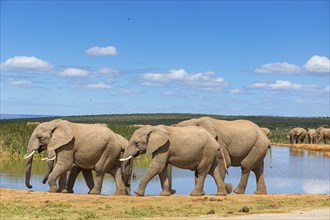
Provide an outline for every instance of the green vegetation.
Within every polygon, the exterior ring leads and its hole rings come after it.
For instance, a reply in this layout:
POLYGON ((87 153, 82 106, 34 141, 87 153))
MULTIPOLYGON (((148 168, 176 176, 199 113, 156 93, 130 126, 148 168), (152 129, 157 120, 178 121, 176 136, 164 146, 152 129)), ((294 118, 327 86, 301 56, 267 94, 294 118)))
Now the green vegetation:
MULTIPOLYGON (((116 115, 106 115, 84 116, 72 116, 60 117, 72 122, 89 123, 106 123, 115 132, 120 134, 126 138, 129 139, 133 133, 138 127, 133 125, 146 124, 155 125, 162 124, 169 125, 177 123, 184 120, 205 116, 210 116, 218 119, 227 120, 231 120, 244 119, 253 121, 260 126, 269 128, 271 132, 270 140, 274 143, 288 143, 288 139, 287 136, 290 129, 294 127, 315 128, 322 126, 329 127, 330 122, 330 118, 326 117, 282 117, 260 116, 225 116, 213 115, 191 114, 118 114, 116 115)), ((48 118, 18 119, 4 120, 0 120, 0 152, 6 152, 12 155, 25 153, 26 148, 30 136, 37 125, 33 124, 26 124, 29 122, 43 122, 52 120, 59 117, 48 118)))

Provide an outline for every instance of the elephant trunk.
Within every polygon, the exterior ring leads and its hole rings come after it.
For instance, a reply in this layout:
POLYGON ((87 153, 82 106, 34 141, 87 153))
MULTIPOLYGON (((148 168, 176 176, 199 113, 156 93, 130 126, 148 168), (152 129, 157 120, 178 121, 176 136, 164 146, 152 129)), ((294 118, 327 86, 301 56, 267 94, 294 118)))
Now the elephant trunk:
POLYGON ((33 155, 31 156, 27 159, 26 166, 25 180, 25 184, 30 190, 32 187, 32 185, 30 183, 31 172, 33 159, 33 155))
POLYGON ((122 170, 122 174, 125 187, 126 192, 129 196, 131 192, 131 181, 133 166, 133 158, 131 158, 131 159, 123 161, 121 166, 122 170))
POLYGON ((39 152, 39 144, 38 139, 34 133, 31 136, 31 137, 28 144, 26 155, 24 155, 24 159, 26 159, 26 165, 25 180, 25 184, 27 187, 31 189, 32 187, 32 185, 30 183, 31 172, 32 168, 33 156, 38 150, 39 152), (36 145, 37 147, 37 148, 35 147, 36 145))

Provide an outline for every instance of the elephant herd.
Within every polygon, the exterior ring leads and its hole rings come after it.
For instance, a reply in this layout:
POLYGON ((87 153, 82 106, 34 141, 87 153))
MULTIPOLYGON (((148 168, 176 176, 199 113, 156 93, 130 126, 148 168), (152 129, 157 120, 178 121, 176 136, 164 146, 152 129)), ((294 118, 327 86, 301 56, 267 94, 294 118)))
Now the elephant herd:
POLYGON ((244 194, 247 186, 250 171, 254 172, 256 179, 256 194, 267 194, 264 176, 264 159, 268 149, 272 158, 271 144, 267 136, 267 131, 263 131, 259 126, 249 120, 238 120, 232 121, 220 120, 208 117, 186 120, 174 125, 143 126, 135 131, 129 141, 120 135, 115 133, 104 124, 88 124, 74 123, 59 119, 39 124, 32 133, 27 147, 27 151, 24 157, 27 161, 25 183, 28 188, 32 188, 30 182, 33 154, 47 150, 47 157, 42 159, 47 161, 48 170, 43 180, 49 184, 49 192, 73 192, 73 186, 78 174, 82 172, 91 194, 101 194, 104 175, 108 173, 113 176, 116 184, 115 195, 131 195, 131 189, 130 183, 132 172, 133 160, 141 154, 150 153, 152 157, 149 167, 141 179, 138 188, 133 192, 140 196, 144 196, 147 183, 158 174, 162 190, 159 195, 168 196, 176 192, 172 187, 172 166, 195 171, 195 186, 189 195, 196 196, 204 195, 204 182, 207 175, 211 175, 217 186, 217 195, 225 195, 233 191, 238 194, 244 194), (241 176, 238 186, 234 189, 230 183, 225 183, 225 177, 229 166, 241 167, 241 176), (92 171, 96 173, 94 183, 92 171), (67 179, 67 171, 71 172, 67 179))
POLYGON ((323 138, 324 144, 327 144, 327 140, 330 140, 330 128, 318 127, 320 128, 314 129, 308 128, 306 132, 306 129, 299 127, 298 127, 291 129, 289 132, 290 143, 293 144, 305 143, 304 142, 307 135, 308 139, 308 143, 311 144, 320 143, 323 138))

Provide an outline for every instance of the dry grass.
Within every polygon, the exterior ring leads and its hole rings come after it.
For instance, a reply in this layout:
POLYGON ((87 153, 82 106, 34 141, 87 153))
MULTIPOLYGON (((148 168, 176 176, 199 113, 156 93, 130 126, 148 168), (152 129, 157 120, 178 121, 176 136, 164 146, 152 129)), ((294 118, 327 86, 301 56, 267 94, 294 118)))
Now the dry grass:
POLYGON ((294 210, 305 210, 327 208, 330 206, 330 200, 329 195, 262 195, 229 195, 225 197, 210 195, 198 197, 184 196, 172 196, 168 197, 152 196, 139 197, 135 196, 102 196, 88 195, 66 194, 52 194, 45 192, 30 192, 22 190, 18 190, 0 189, 1 205, 0 203, 1 215, 1 219, 33 219, 37 218, 46 219, 87 219, 136 218, 149 217, 147 218, 190 217, 217 217, 247 215, 238 211, 244 206, 248 206, 250 210, 249 214, 262 213, 285 213, 294 210), (212 208, 216 214, 206 215, 212 208))
POLYGON ((289 147, 291 148, 304 150, 313 151, 317 151, 324 152, 324 155, 328 157, 330 157, 330 145, 328 144, 286 144, 276 143, 272 143, 273 146, 289 147))

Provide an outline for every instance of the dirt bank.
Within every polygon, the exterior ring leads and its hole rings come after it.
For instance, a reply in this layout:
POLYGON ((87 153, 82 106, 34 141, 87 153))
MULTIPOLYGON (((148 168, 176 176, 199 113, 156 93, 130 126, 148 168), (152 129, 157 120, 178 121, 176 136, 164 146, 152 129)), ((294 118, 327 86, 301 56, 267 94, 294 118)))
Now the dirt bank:
POLYGON ((179 218, 212 218, 235 217, 244 216, 252 214, 271 213, 287 213, 296 210, 302 210, 325 209, 330 207, 330 200, 329 195, 262 195, 229 195, 225 197, 209 195, 199 197, 183 196, 178 195, 169 197, 151 196, 140 197, 134 196, 103 196, 71 194, 53 194, 45 192, 35 192, 23 190, 13 190, 0 188, 1 208, 1 219, 32 219, 36 218, 49 219, 97 219, 120 218, 170 218, 174 219, 179 218), (238 212, 244 206, 249 207, 249 213, 238 212), (207 214, 210 212, 215 214, 207 214))

